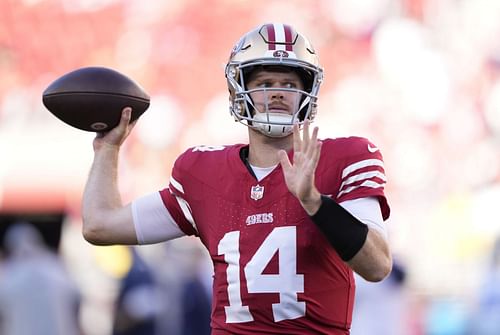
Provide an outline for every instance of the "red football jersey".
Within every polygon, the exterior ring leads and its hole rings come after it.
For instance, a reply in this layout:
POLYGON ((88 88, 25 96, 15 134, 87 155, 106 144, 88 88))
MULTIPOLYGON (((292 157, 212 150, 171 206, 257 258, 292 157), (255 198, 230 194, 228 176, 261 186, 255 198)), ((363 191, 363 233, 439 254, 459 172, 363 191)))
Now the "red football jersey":
MULTIPOLYGON (((169 187, 160 192, 165 205, 181 229, 188 235, 197 235, 210 253, 214 266, 212 321, 212 334, 349 334, 355 289, 352 270, 344 263, 303 209, 298 201, 287 189, 281 167, 275 169, 260 182, 250 173, 240 157, 240 151, 245 145, 240 145, 214 147, 204 146, 189 149, 176 160, 169 187)), ((355 137, 323 140, 322 150, 316 173, 316 186, 322 194, 329 195, 338 202, 364 197, 378 196, 384 220, 390 215, 384 192, 385 177, 381 152, 366 139, 355 137)))

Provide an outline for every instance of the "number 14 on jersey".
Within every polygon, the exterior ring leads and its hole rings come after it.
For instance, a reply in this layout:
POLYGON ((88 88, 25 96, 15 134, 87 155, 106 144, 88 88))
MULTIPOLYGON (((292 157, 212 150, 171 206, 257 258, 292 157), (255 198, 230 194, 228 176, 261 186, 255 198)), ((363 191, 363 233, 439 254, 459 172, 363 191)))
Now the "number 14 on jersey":
POLYGON ((240 231, 227 232, 218 244, 218 255, 224 255, 224 259, 228 266, 226 272, 229 306, 225 306, 226 323, 237 323, 250 322, 254 320, 248 306, 243 304, 241 296, 241 281, 245 279, 248 293, 279 293, 279 303, 272 303, 273 318, 275 322, 297 318, 305 316, 306 306, 305 302, 298 301, 297 293, 304 293, 304 276, 297 273, 297 242, 296 227, 277 227, 272 230, 257 250, 251 259, 244 267, 244 278, 240 278, 240 254, 239 247, 240 231), (278 274, 263 274, 263 271, 278 251, 278 274))

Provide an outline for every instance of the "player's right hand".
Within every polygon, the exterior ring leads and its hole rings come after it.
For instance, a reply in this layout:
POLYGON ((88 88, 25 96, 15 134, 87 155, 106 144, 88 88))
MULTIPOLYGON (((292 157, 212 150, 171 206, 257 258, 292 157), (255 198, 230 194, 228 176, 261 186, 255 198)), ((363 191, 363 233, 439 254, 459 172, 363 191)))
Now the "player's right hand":
POLYGON ((119 124, 114 128, 107 132, 103 132, 97 133, 95 138, 93 142, 94 151, 98 151, 104 146, 108 146, 115 147, 117 150, 121 146, 132 130, 135 125, 137 121, 130 123, 131 115, 132 110, 131 107, 125 107, 122 111, 121 118, 119 124))

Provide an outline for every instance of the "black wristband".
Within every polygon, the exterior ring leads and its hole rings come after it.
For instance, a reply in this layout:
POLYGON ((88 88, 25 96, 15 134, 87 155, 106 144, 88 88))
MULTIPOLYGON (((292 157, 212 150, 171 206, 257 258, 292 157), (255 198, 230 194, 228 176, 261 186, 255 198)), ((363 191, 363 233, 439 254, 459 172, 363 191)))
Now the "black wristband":
POLYGON ((321 199, 322 203, 319 209, 311 218, 314 223, 318 226, 320 230, 326 237, 329 242, 343 260, 348 262, 362 247, 366 240, 368 232, 368 226, 360 221, 329 197, 321 195, 321 199))

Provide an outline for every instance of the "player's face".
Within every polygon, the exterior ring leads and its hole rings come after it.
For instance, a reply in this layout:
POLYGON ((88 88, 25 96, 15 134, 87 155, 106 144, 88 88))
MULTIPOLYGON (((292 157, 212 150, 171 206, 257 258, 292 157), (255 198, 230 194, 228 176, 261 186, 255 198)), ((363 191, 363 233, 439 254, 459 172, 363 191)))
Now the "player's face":
POLYGON ((293 114, 298 110, 302 96, 301 93, 289 90, 280 90, 280 88, 301 90, 305 90, 301 79, 297 73, 293 71, 285 72, 280 71, 256 70, 251 76, 247 84, 247 90, 257 90, 249 94, 258 112, 280 113, 293 114))

